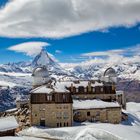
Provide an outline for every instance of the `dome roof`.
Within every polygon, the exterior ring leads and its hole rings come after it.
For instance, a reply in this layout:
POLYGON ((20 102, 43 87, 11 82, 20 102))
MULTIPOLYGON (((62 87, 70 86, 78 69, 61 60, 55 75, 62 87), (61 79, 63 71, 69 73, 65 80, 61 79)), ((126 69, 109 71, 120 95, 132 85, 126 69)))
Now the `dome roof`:
POLYGON ((113 68, 109 68, 105 70, 104 75, 104 76, 115 77, 116 77, 116 73, 114 69, 113 68))
POLYGON ((49 77, 49 73, 46 67, 38 67, 34 69, 33 72, 32 76, 37 77, 49 77))

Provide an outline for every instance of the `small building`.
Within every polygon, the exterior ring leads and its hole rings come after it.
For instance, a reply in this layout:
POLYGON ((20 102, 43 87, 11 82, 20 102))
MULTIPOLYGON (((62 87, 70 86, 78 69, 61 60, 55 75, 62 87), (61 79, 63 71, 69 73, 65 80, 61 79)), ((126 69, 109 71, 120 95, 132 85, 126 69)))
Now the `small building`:
POLYGON ((16 100, 16 105, 17 109, 22 108, 29 108, 30 102, 30 100, 28 99, 18 99, 20 100, 16 100))
POLYGON ((14 136, 15 134, 16 129, 19 127, 19 126, 14 116, 9 116, 11 117, 4 117, 0 118, 0 137, 5 136, 14 136))
POLYGON ((99 100, 73 100, 73 107, 74 121, 82 122, 86 121, 95 122, 101 122, 105 123, 106 122, 116 124, 121 122, 121 106, 116 102, 106 102, 99 100))
POLYGON ((31 125, 45 126, 50 127, 59 127, 72 126, 73 119, 72 106, 72 100, 71 96, 67 90, 65 89, 55 88, 55 89, 47 87, 46 85, 39 87, 31 91, 31 100, 30 98, 31 106, 30 104, 31 110, 31 125))
POLYGON ((122 91, 116 91, 116 100, 122 107, 122 108, 126 109, 126 101, 124 96, 124 92, 122 91))

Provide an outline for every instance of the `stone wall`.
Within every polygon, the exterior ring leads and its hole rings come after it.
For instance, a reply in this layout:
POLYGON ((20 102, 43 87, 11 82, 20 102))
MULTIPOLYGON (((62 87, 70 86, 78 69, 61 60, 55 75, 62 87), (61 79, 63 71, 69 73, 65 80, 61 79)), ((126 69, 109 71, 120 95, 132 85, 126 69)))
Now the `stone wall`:
POLYGON ((32 125, 36 125, 39 126, 43 124, 44 125, 44 126, 53 127, 59 127, 68 126, 72 126, 73 118, 72 105, 71 103, 63 104, 57 104, 51 103, 53 104, 31 104, 31 123, 32 125), (44 124, 42 123, 46 123, 44 124))
POLYGON ((113 107, 115 108, 106 108, 90 109, 80 109, 74 110, 74 121, 83 122, 83 121, 98 122, 96 121, 103 122, 116 123, 120 123, 121 121, 121 108, 117 107, 113 107))

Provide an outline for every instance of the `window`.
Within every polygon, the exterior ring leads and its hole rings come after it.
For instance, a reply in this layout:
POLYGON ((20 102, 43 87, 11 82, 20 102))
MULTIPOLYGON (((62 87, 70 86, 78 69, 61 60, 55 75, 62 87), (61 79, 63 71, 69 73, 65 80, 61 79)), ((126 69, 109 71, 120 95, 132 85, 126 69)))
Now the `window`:
POLYGON ((47 101, 52 101, 52 95, 47 95, 47 101))
POLYGON ((69 123, 67 121, 67 126, 69 126, 69 123))
POLYGON ((87 112, 87 116, 90 116, 90 112, 87 112))
POLYGON ((103 91, 103 87, 102 86, 100 90, 101 90, 102 93, 103 91))
POLYGON ((67 109, 68 109, 68 106, 65 106, 62 108, 67 109))
POLYGON ((95 92, 95 87, 93 87, 92 91, 95 92))
POLYGON ((66 100, 66 96, 67 95, 63 94, 63 102, 67 101, 66 100))
POLYGON ((87 92, 87 88, 84 88, 84 92, 87 92))
POLYGON ((100 112, 98 112, 100 111, 96 112, 96 116, 100 116, 100 112))
POLYGON ((64 119, 68 119, 69 117, 67 112, 65 112, 64 111, 63 116, 64 119))
POLYGON ((60 124, 60 128, 62 126, 61 122, 60 124))
POLYGON ((76 93, 78 93, 78 88, 76 88, 76 93))
POLYGON ((64 128, 66 126, 64 121, 64 128))
POLYGON ((61 119, 62 115, 61 112, 57 112, 56 114, 56 118, 59 119, 61 119))
POLYGON ((44 104, 40 104, 39 106, 39 110, 42 111, 46 110, 45 109, 45 105, 44 104))

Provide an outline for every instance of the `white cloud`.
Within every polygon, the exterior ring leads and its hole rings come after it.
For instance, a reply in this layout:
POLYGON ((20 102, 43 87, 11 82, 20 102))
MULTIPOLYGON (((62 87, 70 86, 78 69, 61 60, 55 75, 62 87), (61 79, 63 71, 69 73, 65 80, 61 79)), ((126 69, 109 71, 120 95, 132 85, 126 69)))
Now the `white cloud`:
POLYGON ((94 64, 96 65, 97 64, 102 64, 100 65, 105 64, 107 66, 113 66, 115 65, 124 63, 129 64, 137 63, 138 62, 139 64, 140 60, 140 44, 138 44, 138 45, 125 48, 126 49, 121 49, 111 50, 99 52, 93 52, 82 54, 80 55, 86 60, 84 61, 83 61, 75 63, 61 63, 61 66, 65 68, 69 68, 70 69, 76 66, 85 66, 87 67, 94 64))
POLYGON ((100 56, 100 57, 103 56, 109 56, 120 55, 118 56, 123 55, 140 55, 140 44, 137 44, 137 45, 125 48, 126 49, 119 49, 104 51, 93 52, 81 54, 81 56, 85 57, 100 56))
POLYGON ((49 46, 49 44, 45 42, 24 42, 26 43, 22 43, 14 46, 12 46, 7 49, 12 51, 24 53, 29 56, 33 56, 38 54, 41 50, 43 48, 49 46))
POLYGON ((140 22, 140 0, 11 0, 4 8, 0 9, 0 36, 19 37, 39 37, 58 38, 70 36, 96 30, 103 30, 113 26, 122 26, 129 27, 134 25, 140 22))

